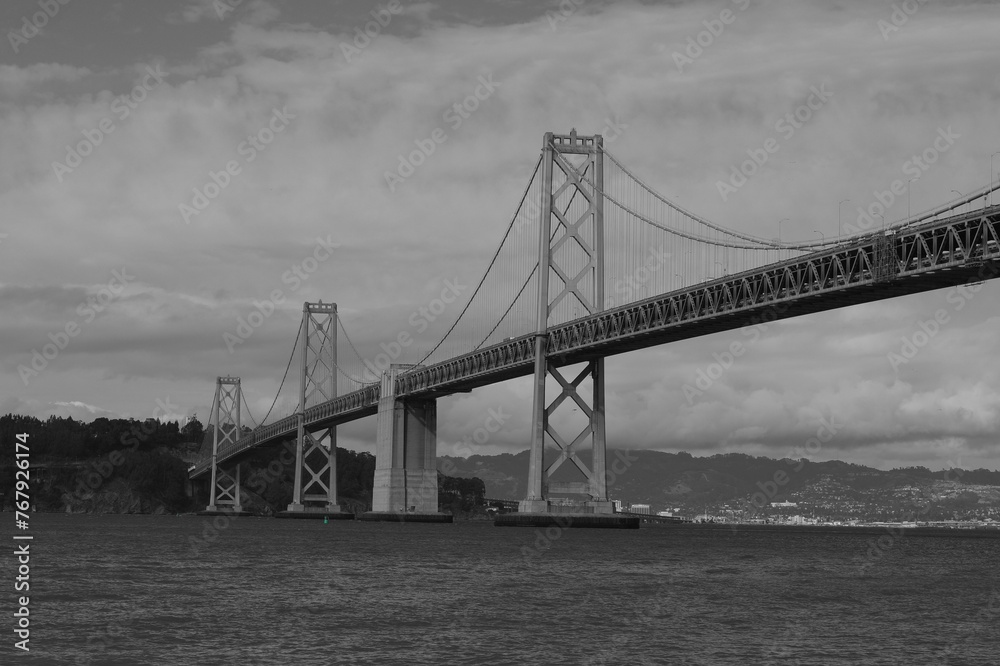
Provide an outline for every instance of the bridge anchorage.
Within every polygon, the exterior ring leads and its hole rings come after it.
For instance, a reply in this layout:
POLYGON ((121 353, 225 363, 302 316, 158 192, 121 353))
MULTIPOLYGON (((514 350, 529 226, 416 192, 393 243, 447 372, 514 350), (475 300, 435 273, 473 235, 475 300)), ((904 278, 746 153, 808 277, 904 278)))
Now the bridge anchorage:
POLYGON ((203 513, 208 515, 222 513, 240 515, 242 511, 240 477, 240 464, 238 460, 219 463, 219 450, 236 443, 242 436, 241 410, 242 398, 241 381, 239 377, 219 376, 216 382, 216 388, 211 415, 213 438, 211 465, 210 498, 209 504, 203 513), (226 506, 228 510, 221 509, 226 506))

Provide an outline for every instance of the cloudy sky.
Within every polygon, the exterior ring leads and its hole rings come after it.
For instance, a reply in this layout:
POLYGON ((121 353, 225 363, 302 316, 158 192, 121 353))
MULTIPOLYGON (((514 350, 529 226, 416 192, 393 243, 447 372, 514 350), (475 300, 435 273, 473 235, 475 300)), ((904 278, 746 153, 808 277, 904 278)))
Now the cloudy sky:
MULTIPOLYGON (((839 212, 850 223, 896 180, 915 179, 884 215, 891 221, 987 185, 1000 139, 996 3, 959 0, 907 5, 910 15, 881 0, 668 2, 518 1, 372 2, 213 1, 8 0, 0 8, 0 277, 0 412, 81 417, 207 414, 217 374, 240 375, 251 408, 260 415, 271 404, 291 349, 303 301, 334 301, 363 355, 407 330, 409 315, 441 293, 447 279, 475 283, 491 256, 533 168, 545 131, 593 133, 620 126, 612 151, 633 171, 684 206, 723 225, 761 236, 792 240, 837 236, 839 212), (384 174, 439 126, 448 137, 413 175, 389 188, 384 174), (287 299, 245 342, 229 350, 223 337, 277 288, 287 299), (773 135, 781 146, 746 184, 722 196, 719 182, 773 135), (478 109, 456 127, 445 117, 451 105, 472 94, 484 79, 497 84, 478 109), (776 124, 807 101, 814 87, 827 98, 791 135, 776 124), (282 278, 316 251, 319 239, 332 248, 303 281, 282 278), (913 161, 942 137, 933 163, 913 171, 913 161), (49 342, 62 346, 53 359, 37 357, 49 342)), ((903 465, 999 467, 998 288, 990 282, 975 292, 935 292, 781 322, 754 337, 736 331, 611 358, 607 363, 608 445, 707 454, 731 451, 787 456, 831 421, 837 434, 808 454, 889 468, 903 465), (748 350, 698 396, 683 392, 736 339, 748 350), (905 363, 889 361, 940 310, 944 322, 905 363)), ((530 381, 525 378, 439 401, 439 452, 450 453, 496 409, 510 416, 479 452, 522 451, 529 441, 530 381)), ((341 445, 372 451, 374 418, 341 428, 341 445)))

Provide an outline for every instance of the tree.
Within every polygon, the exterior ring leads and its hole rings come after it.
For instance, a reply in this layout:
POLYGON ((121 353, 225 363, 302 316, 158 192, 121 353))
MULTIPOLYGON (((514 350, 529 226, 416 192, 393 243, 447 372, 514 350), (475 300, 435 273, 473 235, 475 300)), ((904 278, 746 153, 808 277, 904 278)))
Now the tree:
POLYGON ((190 420, 184 426, 181 431, 182 436, 186 442, 191 442, 195 443, 200 447, 204 437, 204 425, 197 419, 197 415, 193 414, 190 420))

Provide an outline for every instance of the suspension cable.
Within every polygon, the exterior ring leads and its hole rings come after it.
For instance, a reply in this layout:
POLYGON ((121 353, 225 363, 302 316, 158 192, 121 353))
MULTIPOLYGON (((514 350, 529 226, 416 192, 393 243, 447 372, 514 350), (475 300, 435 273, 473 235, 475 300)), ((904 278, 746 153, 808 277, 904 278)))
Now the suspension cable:
POLYGON ((625 212, 650 225, 677 236, 712 246, 761 251, 771 251, 775 249, 796 249, 800 250, 833 246, 838 243, 832 241, 824 243, 819 242, 790 244, 773 242, 767 242, 768 247, 762 247, 755 245, 749 245, 731 242, 723 242, 674 229, 653 220, 632 209, 601 189, 588 178, 582 178, 606 199, 625 212))
MULTIPOLYGON (((503 314, 499 319, 496 324, 484 338, 472 351, 478 351, 502 323, 504 319, 514 306, 533 276, 539 268, 539 263, 536 261, 535 265, 503 314)), ((568 213, 569 209, 576 197, 580 192, 579 188, 574 188, 574 191, 566 205, 563 211, 563 218, 568 213)), ((549 243, 553 240, 558 232, 558 225, 563 224, 559 221, 555 228, 550 232, 549 243)), ((588 166, 582 174, 585 177, 588 166)))
MULTIPOLYGON (((218 395, 216 390, 213 394, 213 400, 209 411, 209 415, 206 420, 208 424, 212 425, 212 420, 215 415, 215 410, 216 402, 218 395)), ((203 461, 210 460, 213 452, 209 450, 206 456, 201 459, 203 461)), ((204 432, 202 442, 198 442, 200 446, 204 444, 204 432)), ((218 428, 218 423, 214 427, 218 428)))
MULTIPOLYGON (((731 230, 714 223, 685 209, 661 195, 640 179, 605 149, 604 154, 610 158, 613 163, 651 195, 669 207, 703 225, 730 236, 767 246, 767 248, 758 248, 729 244, 711 243, 722 246, 743 249, 809 249, 830 247, 841 242, 810 242, 786 243, 771 241, 731 230)), ((1000 189, 1000 184, 991 184, 969 194, 960 197, 939 207, 930 209, 910 218, 904 218, 887 224, 886 228, 896 229, 934 218, 943 213, 954 209, 983 197, 992 192, 1000 189)), ((673 232, 631 211, 612 199, 616 205, 646 222, 669 232, 673 232)), ((691 240, 703 242, 711 242, 706 239, 678 234, 691 240)), ((864 232, 843 240, 864 237, 872 232, 864 232)))
POLYGON ((256 420, 253 417, 248 403, 246 399, 245 395, 241 389, 241 399, 243 404, 250 419, 254 424, 254 430, 260 427, 256 420))
POLYGON ((426 361, 444 342, 461 320, 485 282, 504 245, 512 230, 540 166, 544 157, 540 155, 517 208, 498 247, 485 272, 475 289, 472 295, 455 321, 437 344, 419 361, 409 369, 404 371, 404 374, 413 370, 426 361))
POLYGON ((300 325, 296 338, 286 369, 273 402, 267 413, 261 422, 261 424, 265 423, 277 401, 293 360, 295 355, 295 351, 301 337, 302 328, 300 325))
MULTIPOLYGON (((338 315, 337 320, 337 324, 352 351, 361 364, 364 365, 365 361, 352 342, 338 315)), ((375 384, 378 380, 367 382, 351 375, 344 371, 340 366, 339 361, 335 365, 337 371, 348 380, 363 387, 364 386, 375 384)))
POLYGON ((538 270, 539 265, 536 261, 535 265, 520 289, 506 310, 497 322, 496 324, 477 346, 471 351, 477 351, 483 346, 504 320, 514 306, 526 287, 530 282, 531 278, 538 270))
POLYGON ((614 155, 605 149, 604 154, 619 168, 652 196, 668 206, 697 222, 712 229, 747 241, 770 246, 775 246, 774 242, 747 234, 742 234, 713 223, 681 207, 663 196, 646 184, 617 160, 614 155))

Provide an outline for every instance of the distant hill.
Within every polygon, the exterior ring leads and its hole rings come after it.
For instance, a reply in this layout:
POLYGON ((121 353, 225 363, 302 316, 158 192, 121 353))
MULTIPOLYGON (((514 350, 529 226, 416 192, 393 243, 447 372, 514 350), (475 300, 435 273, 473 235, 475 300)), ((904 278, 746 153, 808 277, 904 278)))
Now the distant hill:
MULTIPOLYGON (((700 513, 707 509, 761 508, 769 502, 789 501, 798 505, 790 508, 841 518, 893 518, 913 508, 931 506, 923 515, 939 518, 1000 516, 1000 472, 987 470, 951 470, 935 472, 919 467, 886 471, 838 461, 820 462, 781 460, 734 453, 699 458, 686 453, 647 451, 619 452, 608 450, 609 497, 623 500, 624 504, 649 503, 653 510, 680 509, 681 513, 700 513)), ((437 465, 454 476, 477 477, 485 481, 487 498, 521 499, 525 497, 529 452, 525 452, 492 456, 475 455, 468 458, 440 457, 437 465)), ((563 463, 555 480, 581 480, 569 461, 563 463)), ((589 466, 589 453, 580 457, 589 466)))
MULTIPOLYGON (((609 496, 629 504, 648 503, 654 510, 677 509, 680 514, 775 511, 774 503, 789 503, 779 510, 794 515, 842 519, 935 519, 1000 519, 1000 472, 982 469, 932 472, 922 466, 885 471, 837 461, 814 463, 735 454, 695 457, 685 453, 609 450, 607 459, 609 496)), ((206 498, 190 497, 187 469, 190 462, 211 454, 211 434, 194 418, 187 423, 98 418, 89 423, 56 417, 45 419, 9 414, 0 416, 0 441, 14 441, 16 433, 29 433, 32 500, 41 511, 178 512, 203 508, 206 498)), ((441 474, 439 500, 443 509, 466 514, 477 506, 483 494, 488 498, 523 499, 526 493, 528 451, 515 454, 437 459, 441 474), (479 484, 457 483, 445 477, 482 480, 486 490, 481 495, 479 484)), ((254 510, 264 513, 281 509, 290 501, 294 465, 283 464, 273 471, 277 450, 273 447, 252 452, 245 461, 243 482, 254 510)), ((361 506, 371 505, 375 460, 371 454, 338 449, 338 495, 361 506)), ((12 446, 0 460, 0 506, 13 507, 16 464, 12 446)), ((580 481, 572 462, 566 460, 557 472, 556 481, 580 481)), ((584 451, 580 459, 589 466, 589 455, 584 451)))

